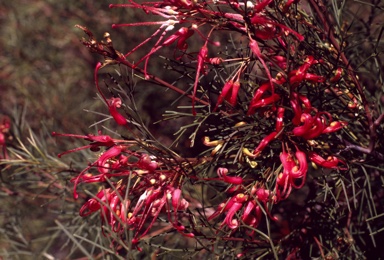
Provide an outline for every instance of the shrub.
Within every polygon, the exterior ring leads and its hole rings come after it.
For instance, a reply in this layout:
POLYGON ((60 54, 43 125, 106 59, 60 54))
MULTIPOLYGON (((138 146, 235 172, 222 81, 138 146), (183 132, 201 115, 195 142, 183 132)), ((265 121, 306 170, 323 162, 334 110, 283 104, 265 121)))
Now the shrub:
MULTIPOLYGON (((321 1, 210 1, 169 0, 157 2, 111 4, 110 8, 129 8, 141 13, 147 21, 111 25, 123 36, 124 31, 154 28, 154 33, 127 50, 116 47, 110 33, 105 33, 103 40, 98 40, 88 28, 77 25, 86 35, 82 42, 91 51, 103 59, 94 67, 94 80, 98 95, 108 111, 95 126, 95 133, 53 133, 54 137, 82 139, 84 146, 60 153, 58 157, 71 156, 74 152, 85 151, 87 158, 82 169, 70 171, 74 200, 85 200, 78 213, 90 223, 100 222, 97 233, 88 237, 73 236, 61 223, 56 223, 77 245, 85 240, 92 250, 77 246, 87 257, 114 255, 122 258, 155 255, 163 257, 220 258, 271 258, 302 259, 317 257, 329 259, 368 257, 376 251, 367 252, 365 248, 376 248, 381 233, 383 199, 381 174, 383 170, 382 113, 380 100, 381 72, 372 87, 365 87, 362 73, 351 33, 354 29, 352 14, 354 5, 341 6, 334 2, 328 6, 321 1), (157 127, 152 126, 151 117, 145 118, 144 106, 162 109, 163 116, 157 127), (142 100, 142 93, 158 85, 168 91, 149 100, 142 100), (178 96, 168 105, 169 91, 175 92, 178 96), (169 135, 168 129, 176 129, 174 135, 169 135)), ((374 42, 371 58, 380 66, 377 58, 381 50, 382 28, 374 42)), ((374 79, 365 76, 367 83, 374 79)))

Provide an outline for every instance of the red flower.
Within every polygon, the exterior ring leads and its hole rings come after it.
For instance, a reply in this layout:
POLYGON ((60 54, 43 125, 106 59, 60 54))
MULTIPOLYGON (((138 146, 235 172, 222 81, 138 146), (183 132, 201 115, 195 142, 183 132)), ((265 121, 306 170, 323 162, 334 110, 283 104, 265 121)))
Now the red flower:
POLYGON ((80 216, 84 217, 89 215, 99 210, 101 207, 103 203, 107 203, 108 202, 110 197, 111 197, 112 190, 110 189, 103 189, 99 191, 95 198, 92 198, 87 201, 81 208, 79 214, 80 216))
POLYGON ((59 154, 58 156, 59 158, 64 155, 70 153, 85 149, 90 148, 91 151, 99 151, 102 146, 106 147, 110 147, 115 145, 118 143, 128 143, 129 141, 124 140, 112 139, 110 136, 106 135, 101 135, 101 131, 99 131, 98 135, 89 134, 87 135, 65 134, 58 133, 54 132, 52 132, 52 136, 63 136, 68 137, 81 138, 87 141, 88 141, 92 142, 88 145, 76 148, 59 154))
POLYGON ((226 174, 228 173, 228 169, 224 168, 220 167, 222 168, 218 168, 217 173, 220 178, 218 179, 222 180, 227 183, 238 185, 242 184, 243 180, 241 177, 235 176, 227 176, 226 174))
MULTIPOLYGON (((303 178, 305 181, 305 177, 308 169, 308 165, 305 153, 297 149, 296 153, 295 154, 297 160, 297 164, 292 168, 292 172, 291 173, 292 177, 297 178, 303 178)), ((304 183, 300 186, 296 188, 301 188, 304 183)))
POLYGON ((122 103, 120 98, 112 98, 108 100, 108 105, 110 114, 119 125, 126 125, 127 123, 127 121, 125 117, 120 114, 117 110, 117 108, 120 108, 122 103))
POLYGON ((335 74, 330 80, 331 83, 334 83, 339 81, 343 73, 343 69, 341 68, 337 68, 337 71, 336 69, 335 74))
POLYGON ((117 232, 118 233, 124 231, 124 222, 122 216, 126 215, 127 208, 129 207, 130 201, 126 200, 121 201, 121 196, 122 192, 121 189, 113 190, 109 188, 100 190, 97 195, 93 198, 89 199, 81 208, 79 212, 81 217, 85 217, 99 210, 100 210, 100 216, 102 220, 102 223, 107 223, 113 232, 117 232))
POLYGON ((271 141, 274 140, 277 134, 277 132, 275 131, 273 132, 270 133, 270 134, 263 138, 259 144, 255 149, 253 153, 256 156, 258 156, 271 141))
POLYGON ((282 163, 283 167, 283 171, 278 176, 276 182, 276 192, 278 200, 281 200, 287 198, 291 192, 292 187, 298 189, 302 188, 305 183, 308 166, 305 153, 297 149, 295 156, 297 158, 293 158, 293 155, 284 151, 280 155, 280 159, 282 163), (300 180, 299 184, 296 184, 297 180, 300 180))
POLYGON ((313 139, 324 133, 330 133, 339 130, 345 126, 348 122, 340 121, 336 122, 332 122, 332 117, 329 113, 325 112, 318 112, 314 117, 308 113, 302 113, 301 118, 301 122, 303 122, 303 125, 295 127, 292 132, 296 136, 300 136, 308 140, 313 139))
POLYGON ((347 122, 343 121, 334 121, 330 123, 329 126, 328 126, 324 129, 323 129, 322 133, 331 133, 339 130, 348 124, 347 122))
POLYGON ((236 106, 237 97, 240 87, 240 83, 238 80, 234 81, 231 78, 224 86, 220 95, 217 102, 216 106, 214 110, 215 111, 221 103, 225 100, 227 100, 230 104, 232 107, 236 106))
POLYGON ((222 228, 225 225, 229 227, 231 229, 236 229, 239 225, 239 224, 238 220, 234 218, 234 215, 243 207, 243 203, 249 198, 247 196, 241 193, 231 198, 231 202, 229 203, 230 207, 226 207, 227 211, 226 216, 224 220, 221 225, 222 228))
POLYGON ((187 39, 191 37, 194 33, 194 31, 186 27, 182 27, 175 33, 166 39, 163 43, 164 46, 168 46, 177 41, 177 49, 181 50, 183 52, 187 51, 188 45, 186 42, 187 39))
POLYGON ((277 112, 276 123, 275 130, 276 128, 276 133, 280 133, 283 129, 284 125, 283 117, 284 119, 285 108, 281 107, 278 107, 277 112))
POLYGON ((252 99, 251 103, 250 103, 247 115, 253 115, 257 107, 258 108, 264 107, 268 105, 276 103, 279 99, 280 101, 280 95, 276 94, 272 94, 271 96, 257 100, 252 99))
MULTIPOLYGON (((238 228, 240 224, 239 220, 240 220, 250 227, 255 228, 259 225, 261 219, 262 213, 260 203, 263 204, 268 215, 270 214, 267 208, 267 203, 272 199, 270 191, 263 188, 257 188, 256 186, 252 188, 250 196, 245 194, 246 193, 241 192, 234 195, 225 203, 221 203, 216 210, 212 215, 208 217, 208 221, 209 221, 224 213, 226 214, 224 219, 220 226, 221 228, 225 226, 233 230, 238 228), (236 215, 240 215, 237 219, 236 215)), ((254 234, 252 231, 250 235, 254 234)))
POLYGON ((171 222, 173 226, 178 232, 187 237, 194 237, 194 233, 185 233, 185 226, 181 225, 179 221, 178 220, 178 215, 180 211, 186 211, 189 206, 189 202, 182 198, 182 192, 180 188, 174 188, 170 186, 168 186, 167 191, 168 195, 171 199, 171 203, 168 202, 167 205, 168 218, 170 222, 171 222), (173 212, 173 218, 170 213, 171 212, 173 212), (170 207, 172 204, 172 208, 170 207))
POLYGON ((152 160, 151 157, 147 154, 141 154, 141 156, 139 160, 136 165, 138 168, 150 171, 154 171, 155 170, 158 168, 158 164, 157 162, 152 160))
POLYGON ((303 125, 295 127, 292 132, 295 136, 303 136, 307 134, 314 125, 314 119, 310 114, 306 113, 302 113, 301 116, 300 120, 303 124, 303 125))
POLYGON ((307 80, 313 82, 324 82, 325 78, 324 77, 313 74, 307 73, 308 69, 314 64, 318 63, 319 62, 313 58, 315 57, 311 56, 308 56, 304 62, 305 63, 296 70, 291 71, 289 74, 289 82, 292 86, 292 90, 305 80, 307 80))
POLYGON ((316 164, 325 168, 338 169, 342 169, 344 170, 346 168, 342 168, 339 166, 339 163, 341 163, 345 165, 346 163, 343 161, 334 156, 328 156, 327 159, 325 159, 316 153, 312 151, 308 152, 308 153, 310 160, 316 164))
POLYGON ((199 78, 201 74, 204 70, 204 66, 206 62, 209 62, 208 53, 208 49, 206 45, 205 45, 203 46, 202 46, 199 52, 197 59, 197 63, 195 80, 193 89, 192 104, 192 113, 195 117, 196 114, 195 107, 196 96, 197 92, 197 88, 199 80, 199 78))
POLYGON ((221 93, 219 97, 215 108, 214 111, 221 105, 224 100, 228 100, 231 95, 231 94, 233 87, 234 83, 232 79, 230 80, 228 80, 224 85, 221 93))

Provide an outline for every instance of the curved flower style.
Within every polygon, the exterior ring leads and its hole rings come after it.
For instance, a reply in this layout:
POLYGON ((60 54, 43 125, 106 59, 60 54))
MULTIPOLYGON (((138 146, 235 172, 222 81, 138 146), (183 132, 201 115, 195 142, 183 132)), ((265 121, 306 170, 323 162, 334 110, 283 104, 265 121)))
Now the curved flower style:
POLYGON ((308 140, 313 139, 317 137, 322 134, 331 133, 339 130, 346 126, 348 122, 340 121, 333 121, 332 123, 332 118, 330 114, 325 112, 319 112, 314 116, 308 113, 301 113, 301 120, 303 123, 303 125, 295 127, 292 132, 296 136, 300 136, 308 140))
POLYGON ((117 110, 117 108, 120 108, 122 103, 120 98, 112 98, 108 100, 108 104, 109 110, 111 115, 114 119, 119 125, 126 125, 127 123, 127 121, 125 117, 120 114, 117 110))
POLYGON ((318 154, 312 151, 311 150, 308 154, 309 157, 311 161, 315 163, 315 164, 325 168, 338 169, 343 170, 347 170, 345 169, 347 168, 338 166, 339 164, 340 163, 346 165, 346 163, 342 160, 334 156, 328 156, 327 159, 325 159, 318 154))
POLYGON ((235 176, 227 176, 228 170, 227 168, 221 168, 223 167, 219 168, 218 167, 217 173, 221 180, 222 179, 224 182, 228 183, 238 185, 242 184, 243 180, 241 177, 235 176))
MULTIPOLYGON (((212 220, 222 214, 225 214, 225 217, 220 226, 220 228, 228 227, 229 229, 234 230, 239 228, 241 223, 249 226, 253 228, 257 228, 260 223, 262 215, 262 211, 261 206, 263 206, 268 215, 270 215, 267 208, 267 203, 275 201, 272 195, 272 192, 263 188, 259 188, 253 187, 251 193, 247 195, 243 192, 237 193, 230 198, 225 202, 220 204, 217 208, 215 212, 208 217, 208 221, 212 220)), ((251 236, 255 233, 253 231, 248 234, 251 236)))
POLYGON ((295 154, 295 159, 292 154, 283 150, 283 151, 280 155, 280 159, 282 163, 283 167, 283 171, 278 175, 276 182, 276 195, 278 200, 282 200, 287 198, 292 191, 292 187, 298 189, 304 186, 305 183, 308 166, 305 153, 297 149, 295 154), (299 180, 299 184, 295 183, 299 180))

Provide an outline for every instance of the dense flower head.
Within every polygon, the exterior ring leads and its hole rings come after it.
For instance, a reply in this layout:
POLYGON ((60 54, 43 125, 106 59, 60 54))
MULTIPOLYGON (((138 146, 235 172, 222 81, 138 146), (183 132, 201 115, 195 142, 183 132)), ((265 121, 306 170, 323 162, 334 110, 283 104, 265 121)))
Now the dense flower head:
MULTIPOLYGON (((240 187, 233 193, 230 193, 230 198, 218 205, 217 209, 208 218, 209 221, 214 219, 224 214, 225 216, 220 226, 221 230, 226 227, 233 231, 238 229, 244 225, 253 228, 257 228, 261 221, 263 210, 269 213, 269 210, 267 204, 276 202, 273 192, 257 185, 254 185, 250 192, 240 187)), ((253 231, 248 233, 248 235, 253 236, 254 232, 253 231)))
POLYGON ((162 186, 150 186, 144 190, 144 186, 139 188, 135 187, 128 188, 124 186, 118 186, 111 188, 101 189, 95 197, 88 200, 80 209, 80 216, 85 217, 90 215, 98 211, 103 222, 109 230, 119 234, 123 234, 125 229, 129 229, 134 231, 134 240, 139 240, 149 232, 160 214, 162 213, 167 216, 173 228, 185 236, 189 237, 193 237, 193 233, 186 232, 185 228, 178 220, 180 213, 184 211, 188 208, 189 204, 182 196, 180 189, 167 185, 162 186), (128 189, 128 197, 125 197, 126 189, 128 189))
POLYGON ((80 216, 85 217, 99 210, 101 219, 108 227, 110 231, 123 235, 126 228, 134 231, 134 241, 138 241, 148 233, 161 214, 167 216, 172 227, 184 236, 193 238, 193 233, 188 232, 178 219, 187 209, 190 204, 182 196, 182 191, 175 180, 180 174, 178 168, 167 169, 162 162, 157 161, 156 157, 137 150, 135 141, 118 140, 106 135, 85 135, 87 136, 54 133, 55 136, 66 136, 80 138, 89 141, 93 145, 89 145, 63 153, 62 155, 82 149, 91 148, 91 152, 96 147, 105 147, 96 160, 90 164, 75 177, 70 180, 74 183, 74 198, 78 199, 77 186, 81 183, 107 183, 111 188, 102 188, 96 195, 85 203, 80 210, 80 216), (130 186, 125 185, 123 179, 129 180, 130 186))

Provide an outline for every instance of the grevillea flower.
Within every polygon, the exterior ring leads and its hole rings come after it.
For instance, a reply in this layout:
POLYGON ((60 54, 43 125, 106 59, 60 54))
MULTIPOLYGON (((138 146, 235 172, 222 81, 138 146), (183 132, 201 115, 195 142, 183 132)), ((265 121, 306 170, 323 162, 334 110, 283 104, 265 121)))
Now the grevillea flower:
POLYGON ((221 227, 225 226, 225 225, 231 229, 236 229, 239 225, 239 224, 238 220, 234 218, 235 213, 237 213, 243 206, 243 202, 247 201, 248 197, 242 193, 240 193, 231 198, 227 205, 224 209, 225 212, 226 210, 226 216, 221 225, 221 227))
POLYGON ((172 203, 167 203, 167 206, 168 218, 172 224, 175 229, 184 236, 189 237, 194 237, 194 233, 185 233, 186 228, 182 225, 180 223, 178 220, 178 214, 180 214, 180 211, 184 211, 188 209, 190 203, 183 198, 182 197, 182 192, 180 188, 174 188, 170 186, 168 188, 168 199, 170 199, 172 203), (170 212, 174 212, 171 215, 170 212), (170 207, 172 204, 172 208, 170 207))
POLYGON ((286 57, 278 55, 274 55, 276 56, 272 56, 271 59, 273 62, 273 63, 277 65, 280 69, 285 70, 287 69, 287 61, 286 57))
POLYGON ((280 155, 280 159, 282 163, 283 167, 283 171, 278 175, 276 182, 276 191, 277 199, 280 200, 287 198, 291 192, 292 187, 298 189, 302 188, 305 183, 308 166, 305 153, 297 149, 295 155, 295 159, 292 154, 284 150, 280 155))
POLYGON ((274 202, 274 197, 273 199, 272 193, 271 191, 262 187, 258 187, 256 184, 253 188, 252 186, 251 194, 256 197, 256 199, 265 205, 271 200, 274 202))
POLYGON ((292 123, 295 127, 296 126, 300 125, 301 121, 302 114, 302 110, 301 106, 298 101, 298 100, 293 98, 293 96, 291 96, 290 102, 294 115, 293 120, 292 118, 292 123))
POLYGON ((60 136, 69 137, 80 138, 90 142, 90 144, 88 145, 69 150, 58 155, 59 158, 64 155, 70 153, 78 151, 89 148, 92 151, 96 152, 100 150, 100 147, 110 147, 118 144, 125 143, 127 144, 132 142, 126 140, 122 140, 114 139, 107 135, 102 135, 100 130, 97 135, 90 134, 86 135, 66 134, 59 133, 55 132, 52 132, 52 136, 60 136))
POLYGON ((292 132, 295 136, 300 136, 302 137, 310 135, 313 137, 318 137, 311 133, 310 132, 311 130, 316 132, 319 136, 323 130, 322 126, 321 119, 319 119, 317 115, 313 117, 311 114, 307 113, 302 113, 301 118, 301 122, 304 123, 300 126, 295 127, 292 132))
POLYGON ((295 127, 292 132, 295 136, 300 136, 308 140, 313 139, 317 137, 322 134, 331 133, 339 130, 348 124, 347 122, 341 121, 333 121, 332 117, 329 113, 325 112, 319 112, 314 116, 308 113, 301 113, 301 121, 303 125, 295 127))
POLYGON ((129 217, 127 221, 128 225, 135 230, 134 238, 139 239, 146 235, 153 225, 157 218, 164 208, 166 206, 168 218, 176 230, 185 236, 189 237, 193 237, 193 233, 185 233, 185 227, 179 223, 178 218, 180 211, 184 211, 188 208, 189 204, 181 195, 181 190, 168 185, 156 188, 152 187, 144 191, 143 193, 134 207, 132 213, 128 213, 129 217), (149 224, 144 229, 145 224, 149 224), (170 214, 172 210, 174 214, 170 214))
POLYGON ((80 216, 83 217, 89 216, 91 214, 100 210, 100 216, 104 227, 104 223, 108 224, 112 231, 119 233, 123 231, 124 223, 121 216, 125 214, 126 210, 129 206, 130 202, 129 200, 121 200, 122 196, 121 197, 122 192, 121 188, 114 190, 110 188, 100 190, 97 195, 93 198, 89 199, 81 208, 79 212, 80 216))
POLYGON ((153 171, 157 169, 158 167, 158 163, 156 161, 152 160, 150 156, 147 154, 142 154, 139 160, 136 165, 138 168, 146 170, 153 171))
POLYGON ((220 167, 219 169, 218 167, 217 173, 220 178, 220 180, 222 180, 227 183, 238 185, 242 184, 243 180, 241 177, 235 176, 227 176, 228 170, 227 168, 220 167))
MULTIPOLYGON (((241 219, 244 223, 245 224, 256 229, 259 224, 261 220, 262 215, 262 211, 260 207, 255 200, 249 200, 246 205, 242 215, 241 219)), ((251 235, 252 237, 252 234, 248 234, 251 235)))
POLYGON ((311 161, 320 166, 325 168, 338 169, 342 170, 346 169, 346 168, 338 166, 339 164, 340 163, 346 165, 346 163, 342 160, 334 156, 328 156, 327 159, 325 159, 318 154, 312 151, 310 151, 309 150, 308 155, 311 161))
POLYGON ((103 189, 99 191, 95 198, 92 198, 87 201, 81 208, 79 212, 80 216, 84 217, 89 215, 97 211, 102 207, 103 203, 107 203, 108 202, 110 197, 111 197, 112 190, 109 188, 107 189, 103 189))
MULTIPOLYGON (((272 77, 269 69, 264 60, 260 49, 257 41, 251 38, 249 38, 249 47, 254 54, 257 58, 262 64, 265 70, 265 72, 267 75, 269 81, 268 82, 271 88, 272 95, 274 95, 274 87, 272 77)), ((251 108, 252 106, 252 102, 250 106, 251 108)))
MULTIPOLYGON (((261 26, 262 30, 262 32, 267 31, 262 29, 269 28, 271 31, 277 32, 276 28, 280 28, 282 30, 279 30, 279 34, 274 33, 274 34, 269 33, 268 36, 271 38, 276 38, 282 34, 289 34, 289 33, 295 36, 299 41, 303 41, 304 37, 300 34, 292 29, 282 24, 277 23, 264 16, 257 12, 256 11, 254 15, 251 19, 251 23, 258 26, 261 26)), ((266 36, 261 36, 263 35, 259 33, 255 35, 262 37, 262 39, 269 39, 264 37, 266 36)))
POLYGON ((313 139, 317 137, 322 133, 326 126, 324 122, 324 120, 322 116, 316 115, 317 116, 313 117, 312 125, 308 131, 302 135, 301 136, 306 139, 309 140, 313 139))
POLYGON ((331 79, 330 77, 330 82, 333 83, 338 82, 340 79, 343 73, 343 69, 339 67, 340 68, 337 68, 333 77, 331 79))
POLYGON ((240 87, 240 83, 237 79, 237 81, 233 81, 232 79, 228 81, 225 84, 219 97, 215 108, 214 111, 217 110, 218 106, 220 106, 224 100, 227 100, 230 104, 230 105, 234 107, 236 105, 237 97, 240 87))
POLYGON ((232 79, 229 79, 224 85, 221 93, 219 97, 215 108, 214 111, 220 106, 225 99, 228 100, 230 96, 233 86, 234 83, 232 79))
POLYGON ((127 123, 127 121, 125 117, 120 114, 117 110, 117 108, 120 108, 122 103, 120 98, 112 98, 108 100, 108 103, 109 111, 112 117, 114 118, 115 122, 119 124, 120 125, 126 125, 127 123))
POLYGON ((311 56, 308 56, 304 62, 305 63, 296 70, 291 71, 289 74, 289 82, 291 85, 291 90, 295 89, 299 84, 306 80, 306 81, 313 82, 317 83, 326 81, 324 77, 313 74, 307 72, 312 65, 317 63, 319 62, 313 58, 315 57, 311 56))
MULTIPOLYGON (((306 155, 304 152, 297 149, 296 153, 295 154, 297 161, 296 165, 292 168, 292 170, 291 174, 293 178, 303 178, 304 182, 305 181, 305 177, 308 169, 308 165, 306 157, 306 155)), ((299 186, 296 188, 301 188, 303 184, 299 186)))
POLYGON ((306 113, 311 113, 312 111, 316 111, 316 109, 312 107, 312 105, 308 98, 304 95, 300 94, 296 92, 291 92, 291 100, 295 100, 300 106, 304 106, 304 110, 302 110, 306 113))
POLYGON ((113 139, 107 135, 103 135, 99 132, 100 135, 95 136, 91 134, 87 135, 62 134, 54 132, 51 134, 54 136, 65 136, 69 137, 82 138, 88 141, 91 141, 91 144, 73 149, 62 153, 57 156, 60 157, 66 154, 85 149, 89 148, 93 151, 98 151, 102 147, 107 147, 108 149, 96 160, 84 169, 75 177, 70 180, 74 183, 74 191, 73 195, 76 200, 78 198, 77 189, 77 185, 81 182, 89 183, 92 182, 103 182, 107 178, 117 175, 122 176, 130 174, 126 170, 116 173, 113 171, 121 166, 119 163, 125 161, 123 160, 121 161, 119 157, 125 151, 132 145, 132 142, 124 140, 119 140, 113 139), (94 175, 90 173, 86 173, 92 168, 96 168, 100 174, 94 175), (112 161, 116 162, 113 164, 109 163, 112 161))
MULTIPOLYGON (((269 217, 273 220, 276 220, 271 215, 267 207, 267 202, 271 202, 275 203, 274 198, 271 191, 261 187, 256 186, 252 187, 250 199, 248 201, 241 218, 244 223, 245 224, 253 228, 257 228, 260 223, 262 215, 262 206, 269 217)), ((252 236, 256 233, 252 229, 247 235, 252 236)))
MULTIPOLYGON (((270 214, 267 208, 267 204, 269 201, 273 201, 272 195, 270 191, 255 185, 252 189, 249 195, 245 194, 243 190, 238 186, 237 190, 232 189, 231 192, 228 189, 228 194, 235 192, 235 195, 232 195, 226 202, 219 204, 215 212, 212 213, 208 218, 209 221, 219 216, 220 215, 225 214, 224 220, 223 220, 219 228, 227 227, 232 230, 239 228, 241 222, 242 223, 256 229, 260 222, 262 216, 262 212, 261 205, 270 217, 270 214)), ((252 231, 248 234, 251 236, 255 233, 252 231)), ((273 217, 270 218, 274 219, 273 217)))
POLYGON ((272 132, 262 139, 258 146, 255 149, 253 153, 256 156, 258 156, 271 141, 274 140, 277 134, 277 132, 275 131, 273 132, 272 132))
POLYGON ((125 117, 120 114, 116 109, 121 107, 122 103, 120 98, 112 98, 107 100, 100 88, 99 83, 98 76, 98 72, 103 66, 103 64, 99 62, 96 66, 94 70, 94 78, 96 87, 99 93, 107 105, 110 113, 113 118, 117 124, 122 125, 122 126, 127 124, 127 121, 125 117))
POLYGON ((186 27, 182 27, 175 33, 167 38, 163 43, 164 46, 168 46, 177 41, 177 45, 176 43, 177 49, 178 49, 183 52, 187 51, 188 45, 186 42, 187 39, 191 37, 194 33, 194 31, 186 27))
POLYGON ((196 96, 197 92, 197 87, 199 82, 199 78, 202 73, 203 73, 204 69, 205 63, 209 62, 208 53, 208 49, 206 45, 204 45, 200 50, 198 55, 197 58, 197 63, 195 80, 193 89, 192 104, 192 113, 195 117, 196 114, 195 107, 196 96))
POLYGON ((324 134, 327 133, 331 133, 337 131, 341 129, 348 124, 347 122, 343 121, 334 121, 330 123, 327 127, 323 129, 322 133, 324 134))
POLYGON ((272 94, 271 96, 265 98, 261 98, 261 99, 256 101, 252 100, 253 102, 250 103, 247 115, 251 115, 254 114, 255 110, 258 108, 264 107, 275 103, 279 100, 280 100, 280 95, 276 94, 272 94))
POLYGON ((272 86, 275 84, 279 85, 284 83, 285 79, 282 77, 278 78, 280 79, 274 79, 270 82, 263 83, 256 91, 249 105, 247 115, 251 115, 254 114, 256 109, 262 107, 276 103, 282 97, 274 92, 274 88, 270 86, 272 86), (265 97, 265 93, 268 91, 273 93, 272 95, 268 96, 265 97))

